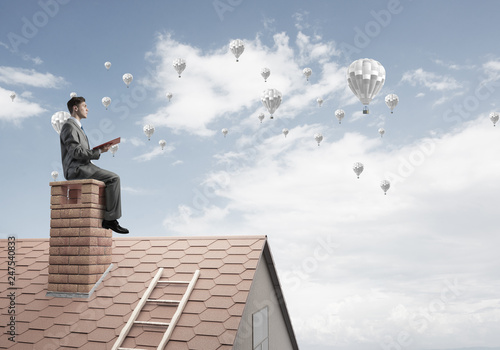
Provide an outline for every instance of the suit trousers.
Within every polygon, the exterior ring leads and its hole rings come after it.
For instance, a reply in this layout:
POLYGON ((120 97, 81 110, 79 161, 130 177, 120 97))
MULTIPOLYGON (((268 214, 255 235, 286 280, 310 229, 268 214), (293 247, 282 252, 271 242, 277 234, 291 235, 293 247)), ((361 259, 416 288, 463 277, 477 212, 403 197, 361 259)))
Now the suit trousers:
POLYGON ((110 171, 100 168, 96 166, 97 170, 91 177, 93 179, 99 180, 104 182, 106 186, 105 188, 106 202, 106 209, 104 215, 104 220, 115 220, 121 217, 121 194, 120 177, 116 174, 110 171))

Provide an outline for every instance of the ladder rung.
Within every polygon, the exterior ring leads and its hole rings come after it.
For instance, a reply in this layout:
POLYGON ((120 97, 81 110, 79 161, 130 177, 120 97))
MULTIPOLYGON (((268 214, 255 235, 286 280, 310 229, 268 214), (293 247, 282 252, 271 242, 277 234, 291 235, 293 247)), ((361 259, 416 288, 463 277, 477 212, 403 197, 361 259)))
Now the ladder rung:
POLYGON ((142 321, 134 321, 134 323, 139 324, 153 325, 164 326, 169 326, 169 323, 161 322, 142 321))
POLYGON ((188 284, 191 282, 189 281, 176 281, 164 280, 160 280, 156 283, 161 283, 178 284, 188 284))
POLYGON ((180 301, 178 300, 168 300, 152 299, 147 299, 148 302, 152 302, 165 303, 180 303, 180 301))

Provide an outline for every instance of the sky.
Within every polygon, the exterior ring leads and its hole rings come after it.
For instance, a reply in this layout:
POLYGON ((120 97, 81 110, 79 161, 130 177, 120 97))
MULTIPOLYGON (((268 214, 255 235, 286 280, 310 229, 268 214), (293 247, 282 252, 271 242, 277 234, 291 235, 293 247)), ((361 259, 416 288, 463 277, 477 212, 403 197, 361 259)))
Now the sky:
POLYGON ((302 350, 427 349, 500 349, 500 287, 498 214, 500 125, 495 127, 488 116, 500 109, 500 55, 497 1, 290 1, 281 0, 147 1, 7 0, 0 2, 0 146, 3 155, 0 188, 0 237, 49 238, 51 172, 57 171, 63 181, 59 137, 51 125, 52 114, 65 110, 72 91, 86 98, 90 114, 83 122, 92 146, 121 136, 117 154, 104 153, 95 164, 121 175, 123 216, 119 222, 135 236, 267 235, 298 342, 302 350), (385 84, 364 116, 361 104, 348 87, 345 74, 350 63, 363 57, 379 61, 386 70, 385 84), (260 99, 263 91, 272 88, 281 91, 283 99, 272 120, 260 99), (240 38, 246 46, 237 63, 229 48, 229 42, 240 38), (392 115, 383 98, 392 92, 400 97, 392 115), (180 78, 171 63, 178 57, 187 61, 180 78), (351 168, 356 161, 365 165, 359 180, 351 168), (146 123, 156 128, 149 141, 142 129, 146 123), (129 87, 121 80, 125 72, 134 75, 129 87), (264 66, 272 71, 266 82, 259 74, 264 66), (386 196, 379 185, 383 179, 391 182, 386 196), (335 117, 337 108, 346 111, 341 125, 335 117), (107 109, 100 102, 105 95, 113 101, 107 109), (308 81, 302 72, 305 67, 313 71, 308 81), (324 135, 319 146, 313 135, 324 135), (162 150, 158 141, 167 141, 162 150), (108 71, 103 64, 113 63, 108 71))

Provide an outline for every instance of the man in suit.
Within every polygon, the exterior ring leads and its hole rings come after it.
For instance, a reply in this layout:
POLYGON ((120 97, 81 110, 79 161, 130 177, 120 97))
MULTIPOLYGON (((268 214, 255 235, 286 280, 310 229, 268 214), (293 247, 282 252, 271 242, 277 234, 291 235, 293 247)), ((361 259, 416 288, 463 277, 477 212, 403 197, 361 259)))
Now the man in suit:
POLYGON ((71 116, 62 126, 60 134, 60 139, 62 162, 65 177, 67 180, 82 179, 95 179, 105 182, 106 208, 102 223, 102 227, 123 234, 129 233, 129 230, 120 226, 117 219, 121 217, 121 196, 120 179, 118 175, 110 171, 102 169, 92 163, 91 160, 96 160, 100 158, 101 153, 107 152, 110 148, 110 145, 105 145, 98 149, 91 149, 89 145, 88 139, 82 127, 81 120, 87 118, 88 110, 84 97, 73 97, 68 101, 67 106, 71 116))

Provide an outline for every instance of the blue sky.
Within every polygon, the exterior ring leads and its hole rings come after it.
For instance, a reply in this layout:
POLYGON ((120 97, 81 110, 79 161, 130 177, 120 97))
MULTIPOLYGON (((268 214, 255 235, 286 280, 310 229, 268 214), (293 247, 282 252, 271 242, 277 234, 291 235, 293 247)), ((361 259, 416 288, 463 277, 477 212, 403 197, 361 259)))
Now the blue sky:
POLYGON ((105 154, 95 164, 120 174, 122 181, 123 224, 135 236, 226 235, 267 234, 301 349, 434 349, 498 347, 500 326, 498 209, 500 126, 494 127, 488 115, 497 111, 500 94, 499 2, 493 1, 271 1, 226 0, 206 1, 86 1, 68 0, 16 1, 0 2, 0 146, 3 151, 0 211, 0 235, 27 238, 49 237, 49 184, 54 169, 62 175, 58 136, 49 123, 53 113, 65 110, 71 91, 86 98, 90 116, 83 123, 93 145, 120 136, 123 140, 116 155, 105 154), (370 115, 361 114, 362 106, 347 87, 345 72, 351 61, 367 57, 381 62, 387 73, 384 87, 370 105, 370 115), (273 87, 283 93, 283 101, 272 121, 260 100, 262 90, 273 87), (237 63, 228 46, 232 39, 244 40, 245 50, 237 63), (400 100, 392 115, 384 102, 385 95, 396 92, 400 100), (187 67, 179 79, 171 63, 178 56, 186 59, 187 67), (362 162, 365 169, 358 180, 352 170, 353 162, 362 162), (156 126, 150 142, 142 130, 144 124, 156 126), (379 185, 383 178, 392 181, 385 197, 379 185), (125 72, 135 76, 128 89, 121 79, 125 72), (333 113, 339 107, 346 111, 341 125, 333 113), (272 70, 266 83, 259 74, 263 66, 272 70), (105 95, 113 99, 107 111, 100 101, 105 95), (313 70, 308 82, 301 72, 307 66, 313 70), (325 137, 319 147, 313 137, 318 131, 325 137), (157 144, 162 138, 167 142, 164 150, 157 144), (290 129, 286 139, 281 132, 284 127, 290 129), (261 124, 257 118, 260 113, 267 115, 261 124), (103 66, 106 61, 113 63, 109 71, 103 66), (315 100, 320 96, 324 101, 320 108, 315 100), (382 127, 386 132, 382 138, 377 131, 382 127), (17 96, 13 102, 9 96, 13 90, 17 96), (164 96, 171 91, 171 102, 164 96))

